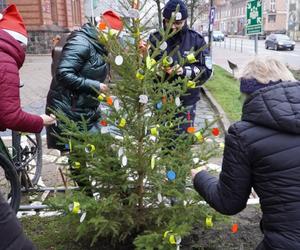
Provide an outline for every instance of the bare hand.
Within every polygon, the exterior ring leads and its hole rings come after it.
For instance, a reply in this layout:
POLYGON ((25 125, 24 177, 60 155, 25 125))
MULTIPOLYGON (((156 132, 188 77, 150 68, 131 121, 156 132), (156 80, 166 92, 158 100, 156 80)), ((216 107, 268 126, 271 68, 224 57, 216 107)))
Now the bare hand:
POLYGON ((182 75, 183 73, 183 69, 180 65, 176 65, 172 67, 164 68, 164 70, 165 72, 170 75, 174 72, 178 75, 182 75))
POLYGON ((174 66, 174 70, 175 70, 177 75, 182 75, 183 73, 183 68, 179 65, 178 64, 174 66))
POLYGON ((43 114, 39 116, 43 119, 43 124, 44 126, 48 126, 51 125, 56 124, 56 117, 52 114, 49 116, 45 114, 43 114))
POLYGON ((139 51, 142 56, 146 54, 148 50, 148 46, 149 47, 147 43, 148 42, 143 41, 145 40, 140 40, 139 43, 138 47, 139 45, 139 51))
POLYGON ((107 85, 102 83, 100 83, 100 91, 105 93, 108 92, 109 89, 107 85))
POLYGON ((204 166, 199 167, 195 169, 191 169, 191 173, 192 179, 193 181, 195 177, 199 172, 203 170, 207 170, 207 168, 204 164, 204 166))

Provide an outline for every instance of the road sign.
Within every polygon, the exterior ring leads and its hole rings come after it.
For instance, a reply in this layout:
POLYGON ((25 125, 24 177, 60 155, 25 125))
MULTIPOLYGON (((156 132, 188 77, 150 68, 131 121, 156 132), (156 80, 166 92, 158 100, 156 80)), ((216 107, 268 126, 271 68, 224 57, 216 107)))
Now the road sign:
POLYGON ((215 13, 216 9, 213 5, 210 10, 210 24, 214 24, 215 17, 215 13))
POLYGON ((247 18, 246 30, 246 34, 249 35, 261 34, 263 30, 262 27, 263 24, 262 19, 262 5, 261 0, 248 0, 247 5, 246 20, 247 18))

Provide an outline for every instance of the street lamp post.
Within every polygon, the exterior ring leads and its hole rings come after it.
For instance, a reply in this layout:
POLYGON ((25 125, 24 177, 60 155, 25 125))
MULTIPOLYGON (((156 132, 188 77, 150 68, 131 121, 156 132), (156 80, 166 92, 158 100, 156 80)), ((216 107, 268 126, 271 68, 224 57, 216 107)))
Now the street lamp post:
POLYGON ((210 0, 210 5, 209 18, 208 35, 208 41, 209 55, 212 56, 212 34, 213 28, 214 14, 215 16, 213 5, 213 0, 210 0))

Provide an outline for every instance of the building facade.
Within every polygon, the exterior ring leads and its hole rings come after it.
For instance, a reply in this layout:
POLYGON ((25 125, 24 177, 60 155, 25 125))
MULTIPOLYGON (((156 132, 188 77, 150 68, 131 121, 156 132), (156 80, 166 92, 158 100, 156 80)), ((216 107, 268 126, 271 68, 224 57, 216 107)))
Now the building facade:
POLYGON ((268 34, 273 32, 282 33, 286 33, 287 29, 288 4, 288 1, 284 0, 264 0, 263 3, 263 19, 264 31, 268 34))
MULTIPOLYGON (((220 30, 224 33, 228 35, 245 35, 246 16, 246 12, 247 0, 214 0, 214 6, 216 7, 216 11, 214 27, 215 30, 220 30)), ((265 34, 268 34, 274 32, 286 33, 287 29, 288 5, 288 1, 284 0, 262 0, 263 8, 263 29, 265 34)), ((200 21, 204 27, 208 27, 208 14, 205 14, 200 17, 201 21, 200 21)), ((289 0, 291 1, 295 1, 299 3, 299 0, 289 0)))
POLYGON ((52 41, 53 37, 62 33, 70 32, 72 30, 79 28, 85 21, 83 5, 83 0, 18 0, 10 1, 12 0, 0 1, 0 9, 4 8, 8 5, 14 3, 19 10, 24 20, 29 37, 29 41, 27 51, 27 53, 34 54, 45 54, 50 52, 53 45, 52 41))

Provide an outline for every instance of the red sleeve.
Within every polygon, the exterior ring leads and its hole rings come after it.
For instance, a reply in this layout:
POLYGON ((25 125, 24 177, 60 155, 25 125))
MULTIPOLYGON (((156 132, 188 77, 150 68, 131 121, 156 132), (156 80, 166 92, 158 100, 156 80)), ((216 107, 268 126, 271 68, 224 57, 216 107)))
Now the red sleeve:
POLYGON ((13 130, 24 132, 28 132, 37 133, 41 132, 43 125, 43 121, 41 117, 37 115, 30 114, 25 112, 21 109, 20 100, 20 92, 19 88, 20 82, 18 70, 16 65, 8 64, 7 67, 1 67, 0 70, 0 124, 2 128, 7 128, 13 130))

